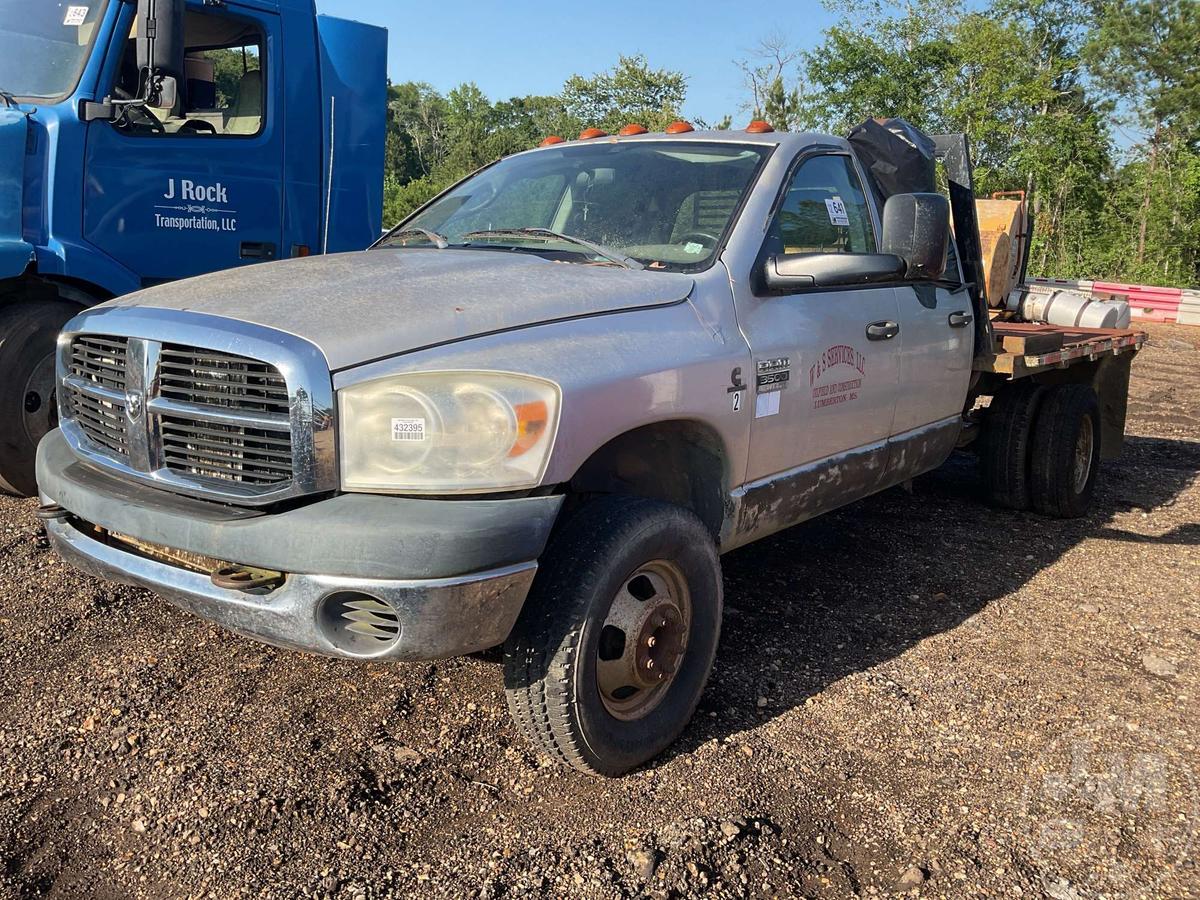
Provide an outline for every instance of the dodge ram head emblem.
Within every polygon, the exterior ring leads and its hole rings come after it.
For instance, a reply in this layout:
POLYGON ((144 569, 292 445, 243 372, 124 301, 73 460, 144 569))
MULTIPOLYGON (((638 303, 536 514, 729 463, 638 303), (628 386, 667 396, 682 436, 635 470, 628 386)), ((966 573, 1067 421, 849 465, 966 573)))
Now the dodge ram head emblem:
POLYGON ((141 417, 144 404, 144 397, 140 392, 134 391, 127 391, 125 396, 126 402, 126 411, 128 418, 132 421, 136 421, 141 417))

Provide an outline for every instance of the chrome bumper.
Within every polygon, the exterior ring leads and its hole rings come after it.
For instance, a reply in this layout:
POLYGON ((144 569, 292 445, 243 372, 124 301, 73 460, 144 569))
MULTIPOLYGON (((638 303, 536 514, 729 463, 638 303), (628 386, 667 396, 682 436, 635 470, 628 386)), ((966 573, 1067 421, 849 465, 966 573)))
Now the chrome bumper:
POLYGON ((534 561, 451 578, 395 580, 291 574, 280 587, 259 594, 217 587, 207 575, 164 563, 91 537, 66 518, 47 520, 46 529, 56 550, 79 569, 93 575, 152 590, 175 605, 249 637, 280 647, 351 659, 427 660, 455 656, 486 649, 505 641, 517 619, 538 565, 534 561), (356 622, 346 601, 358 597, 376 600, 390 608, 399 633, 388 640, 365 636, 348 628, 356 622))

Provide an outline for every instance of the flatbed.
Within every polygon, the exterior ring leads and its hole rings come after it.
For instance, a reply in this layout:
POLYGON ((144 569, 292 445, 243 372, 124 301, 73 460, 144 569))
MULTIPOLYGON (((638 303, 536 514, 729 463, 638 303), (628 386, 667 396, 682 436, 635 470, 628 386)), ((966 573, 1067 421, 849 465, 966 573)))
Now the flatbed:
POLYGON ((1135 353, 1147 339, 1147 333, 1130 329, 1095 329, 1002 321, 993 321, 991 325, 992 339, 991 352, 977 355, 974 362, 974 371, 1006 376, 1013 380, 1055 369, 1064 369, 1081 360, 1096 361, 1103 357, 1135 353))

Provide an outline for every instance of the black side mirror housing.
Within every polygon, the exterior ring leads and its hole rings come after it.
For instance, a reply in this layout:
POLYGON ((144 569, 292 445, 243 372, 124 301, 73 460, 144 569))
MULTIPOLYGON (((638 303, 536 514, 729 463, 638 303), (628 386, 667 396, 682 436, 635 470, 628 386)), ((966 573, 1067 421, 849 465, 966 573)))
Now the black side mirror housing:
POLYGON ((138 34, 136 45, 138 66, 143 78, 142 98, 151 105, 161 107, 173 107, 177 99, 178 86, 184 77, 184 25, 185 9, 184 0, 138 0, 137 24, 138 34))
POLYGON ((893 194, 884 205, 882 252, 896 255, 905 260, 908 280, 931 281, 939 279, 946 271, 950 215, 949 203, 942 195, 934 193, 893 194))
POLYGON ((861 285, 894 282, 904 278, 906 269, 905 261, 897 255, 884 253, 869 254, 819 253, 785 254, 768 257, 763 267, 762 276, 767 289, 773 293, 784 293, 811 288, 861 285))

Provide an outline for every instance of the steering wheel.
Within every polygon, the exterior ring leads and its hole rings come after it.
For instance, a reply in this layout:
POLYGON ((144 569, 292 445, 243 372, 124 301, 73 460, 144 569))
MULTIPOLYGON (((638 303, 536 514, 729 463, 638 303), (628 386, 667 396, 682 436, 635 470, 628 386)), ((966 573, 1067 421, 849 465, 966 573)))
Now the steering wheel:
POLYGON ((201 119, 187 119, 178 129, 177 134, 213 135, 217 134, 217 130, 211 122, 201 119))
POLYGON ((717 237, 708 233, 699 231, 691 231, 680 236, 676 240, 682 243, 700 242, 707 249, 715 248, 720 241, 717 237))

